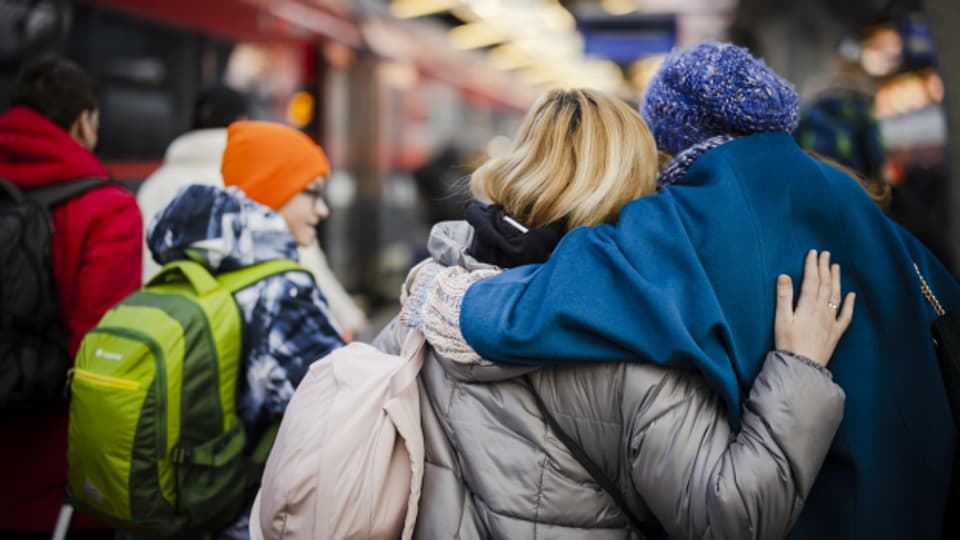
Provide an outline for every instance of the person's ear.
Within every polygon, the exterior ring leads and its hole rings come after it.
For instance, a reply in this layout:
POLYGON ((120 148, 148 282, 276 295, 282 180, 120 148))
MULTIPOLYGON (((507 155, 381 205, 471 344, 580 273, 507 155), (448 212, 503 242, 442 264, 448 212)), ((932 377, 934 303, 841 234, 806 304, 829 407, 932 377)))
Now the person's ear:
POLYGON ((69 132, 70 136, 85 148, 92 151, 96 145, 97 141, 98 121, 96 110, 83 110, 77 117, 71 126, 69 132))
POLYGON ((68 131, 69 135, 76 141, 82 145, 83 145, 82 136, 82 126, 84 117, 88 115, 88 111, 82 111, 75 119, 71 125, 68 131))

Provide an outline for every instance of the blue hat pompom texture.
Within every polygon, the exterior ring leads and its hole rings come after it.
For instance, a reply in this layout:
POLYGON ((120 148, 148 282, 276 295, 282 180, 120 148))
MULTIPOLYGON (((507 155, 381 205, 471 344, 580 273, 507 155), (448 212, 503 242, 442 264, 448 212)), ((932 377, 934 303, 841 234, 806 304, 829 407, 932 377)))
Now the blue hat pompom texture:
POLYGON ((641 106, 641 114, 650 127, 660 149, 675 154, 712 137, 720 135, 743 135, 772 131, 793 131, 799 122, 799 98, 793 86, 743 48, 730 44, 709 42, 671 53, 647 87, 641 106))

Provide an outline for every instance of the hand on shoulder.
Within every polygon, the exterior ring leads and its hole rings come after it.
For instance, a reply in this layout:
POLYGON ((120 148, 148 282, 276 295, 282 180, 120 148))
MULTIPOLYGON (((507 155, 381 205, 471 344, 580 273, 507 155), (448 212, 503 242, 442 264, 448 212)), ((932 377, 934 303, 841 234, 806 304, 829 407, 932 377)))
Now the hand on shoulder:
POLYGON ((838 264, 830 265, 830 252, 811 250, 806 256, 800 294, 795 309, 793 305, 793 286, 789 275, 779 275, 777 282, 775 329, 775 347, 807 358, 823 366, 827 365, 840 339, 851 323, 856 295, 850 291, 841 303, 840 268, 838 264))

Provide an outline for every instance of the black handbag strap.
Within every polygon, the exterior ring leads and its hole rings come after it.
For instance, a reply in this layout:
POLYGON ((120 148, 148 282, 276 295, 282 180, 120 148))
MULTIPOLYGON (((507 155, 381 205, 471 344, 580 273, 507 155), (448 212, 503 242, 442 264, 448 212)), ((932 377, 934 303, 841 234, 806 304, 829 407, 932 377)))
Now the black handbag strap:
POLYGON ((562 429, 556 419, 548 410, 540 395, 536 390, 532 381, 528 375, 524 375, 523 380, 534 398, 542 415, 555 434, 571 453, 576 460, 582 465, 602 489, 608 493, 623 513, 629 520, 633 529, 639 531, 648 539, 664 538, 665 534, 659 523, 640 520, 635 514, 631 512, 620 490, 617 486, 586 453, 573 438, 562 429))

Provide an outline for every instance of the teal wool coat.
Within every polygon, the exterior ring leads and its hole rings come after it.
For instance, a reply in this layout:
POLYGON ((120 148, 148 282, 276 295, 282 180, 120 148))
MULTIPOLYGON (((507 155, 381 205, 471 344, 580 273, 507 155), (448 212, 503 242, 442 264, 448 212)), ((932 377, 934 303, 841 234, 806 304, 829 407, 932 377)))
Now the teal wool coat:
POLYGON ((855 316, 828 367, 847 394, 844 420, 791 536, 795 538, 939 538, 956 435, 928 330, 935 315, 922 296, 912 263, 916 262, 947 309, 960 307, 960 288, 943 267, 917 240, 885 217, 853 179, 804 153, 785 132, 746 136, 712 149, 696 160, 679 183, 624 207, 617 225, 576 229, 566 236, 547 263, 517 268, 471 286, 462 302, 461 329, 468 343, 483 357, 505 364, 551 364, 584 360, 646 362, 697 369, 725 399, 731 424, 739 427, 742 403, 772 346, 776 276, 787 272, 799 289, 804 255, 809 249, 828 250, 843 269, 843 290, 857 292, 855 316))

